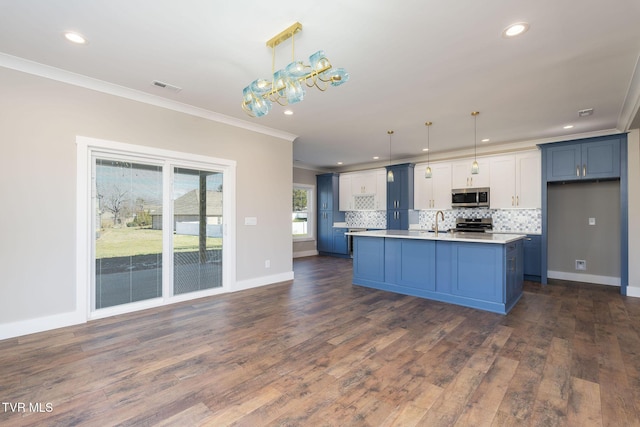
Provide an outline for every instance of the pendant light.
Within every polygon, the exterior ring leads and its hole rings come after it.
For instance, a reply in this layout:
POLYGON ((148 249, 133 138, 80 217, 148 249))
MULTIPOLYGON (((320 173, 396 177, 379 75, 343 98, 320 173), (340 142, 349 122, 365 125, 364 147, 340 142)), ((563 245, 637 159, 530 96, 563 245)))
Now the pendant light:
POLYGON ((474 160, 471 169, 471 174, 478 174, 479 172, 479 166, 477 160, 477 115, 480 114, 478 111, 475 111, 470 114, 474 117, 474 160))
POLYGON ((429 121, 424 124, 427 128, 427 167, 425 171, 425 178, 428 179, 432 177, 432 170, 430 166, 430 127, 432 123, 433 122, 429 121))
MULTIPOLYGON (((387 132, 389 136, 389 166, 391 166, 391 141, 394 131, 392 130, 387 131, 387 132)), ((389 168, 387 174, 387 182, 391 182, 390 183, 394 182, 394 175, 393 171, 389 168)))

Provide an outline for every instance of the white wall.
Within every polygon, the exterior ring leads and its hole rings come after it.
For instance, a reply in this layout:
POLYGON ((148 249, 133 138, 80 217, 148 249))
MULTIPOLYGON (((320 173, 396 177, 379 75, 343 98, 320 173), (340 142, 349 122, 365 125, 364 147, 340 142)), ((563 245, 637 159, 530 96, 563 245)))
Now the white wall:
POLYGON ((628 183, 629 209, 628 213, 629 219, 629 286, 627 290, 627 295, 631 296, 640 297, 640 263, 637 261, 640 260, 640 154, 640 129, 632 129, 628 135, 628 183))
POLYGON ((10 336, 10 330, 30 322, 31 326, 44 319, 58 319, 62 324, 70 320, 65 315, 75 311, 75 261, 76 139, 78 135, 233 160, 237 162, 236 189, 237 257, 236 288, 250 287, 292 278, 291 216, 292 141, 190 115, 0 67, 0 137, 2 166, 0 173, 0 337, 10 336), (244 226, 244 217, 258 217, 258 226, 244 226), (270 259, 270 268, 265 268, 265 259, 270 259))

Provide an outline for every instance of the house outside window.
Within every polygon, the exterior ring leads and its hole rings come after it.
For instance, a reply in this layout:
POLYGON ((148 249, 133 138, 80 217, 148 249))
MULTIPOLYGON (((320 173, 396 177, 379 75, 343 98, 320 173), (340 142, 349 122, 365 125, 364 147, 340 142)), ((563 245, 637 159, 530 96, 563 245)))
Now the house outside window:
POLYGON ((313 210, 314 192, 313 186, 301 184, 294 184, 293 188, 292 217, 292 234, 294 240, 310 240, 314 238, 313 210))

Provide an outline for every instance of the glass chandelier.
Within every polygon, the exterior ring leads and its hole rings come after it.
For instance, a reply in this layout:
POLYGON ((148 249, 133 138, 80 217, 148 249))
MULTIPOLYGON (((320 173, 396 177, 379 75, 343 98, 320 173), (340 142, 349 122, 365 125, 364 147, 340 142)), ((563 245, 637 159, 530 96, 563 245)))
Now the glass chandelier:
POLYGON ((295 60, 294 45, 294 34, 302 30, 302 25, 297 22, 268 41, 267 46, 272 48, 272 80, 257 79, 243 90, 242 108, 250 117, 261 117, 269 113, 274 102, 283 106, 303 101, 305 94, 305 87, 315 87, 321 91, 325 91, 329 86, 339 86, 349 80, 349 75, 344 68, 333 68, 330 62, 321 49, 309 57, 309 65, 295 60), (275 46, 292 37, 292 62, 283 69, 275 71, 275 46))

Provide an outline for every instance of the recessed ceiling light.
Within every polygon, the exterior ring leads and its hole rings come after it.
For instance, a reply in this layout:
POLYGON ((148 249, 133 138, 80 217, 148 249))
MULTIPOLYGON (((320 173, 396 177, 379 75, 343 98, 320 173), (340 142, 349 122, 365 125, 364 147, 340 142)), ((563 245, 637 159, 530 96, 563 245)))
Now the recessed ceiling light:
POLYGON ((566 125, 562 128, 567 129, 571 129, 575 126, 573 125, 566 125))
POLYGON ((374 160, 378 160, 379 158, 379 156, 374 156, 373 158, 374 160))
POLYGON ((429 148, 423 148, 422 151, 425 152, 429 151, 429 148))
POLYGON ((529 24, 525 22, 519 22, 510 25, 504 29, 502 34, 504 38, 509 38, 517 36, 526 32, 529 28, 529 24))
POLYGON ((339 165, 343 165, 343 163, 344 162, 340 161, 336 163, 339 165))
POLYGON ((75 32, 69 32, 64 32, 64 36, 67 40, 76 44, 86 44, 87 42, 86 38, 80 34, 75 32))
POLYGON ((285 110, 284 113, 286 115, 292 115, 295 113, 291 110, 285 110))
POLYGON ((482 139, 481 142, 485 142, 485 143, 490 141, 490 139, 488 138, 484 138, 486 139, 482 139))

